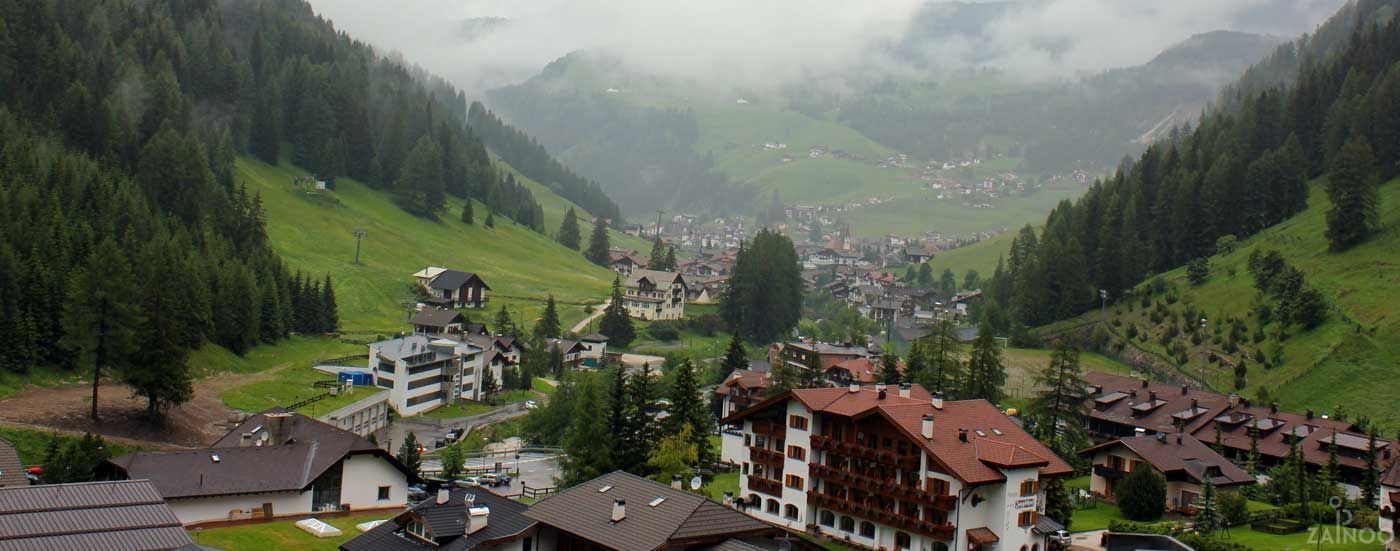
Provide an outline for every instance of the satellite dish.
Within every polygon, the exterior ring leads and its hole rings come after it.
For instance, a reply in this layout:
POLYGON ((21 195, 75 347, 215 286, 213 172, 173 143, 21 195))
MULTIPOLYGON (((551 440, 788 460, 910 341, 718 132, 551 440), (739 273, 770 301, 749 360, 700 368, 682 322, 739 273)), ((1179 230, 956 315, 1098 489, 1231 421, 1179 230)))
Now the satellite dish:
POLYGON ((702 485, 702 479, 698 476, 694 476, 690 481, 690 488, 693 490, 699 490, 702 485))

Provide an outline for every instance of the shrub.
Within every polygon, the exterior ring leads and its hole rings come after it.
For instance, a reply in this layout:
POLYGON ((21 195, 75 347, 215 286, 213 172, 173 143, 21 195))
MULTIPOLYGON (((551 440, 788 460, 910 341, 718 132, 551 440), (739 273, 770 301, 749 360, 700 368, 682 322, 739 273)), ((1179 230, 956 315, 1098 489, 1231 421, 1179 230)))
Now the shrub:
POLYGON ((670 322, 661 321, 659 322, 653 322, 647 329, 647 334, 652 338, 661 341, 675 341, 679 339, 680 334, 679 330, 674 323, 670 322))
POLYGON ((1210 272, 1210 264, 1209 259, 1202 257, 1189 261, 1187 267, 1187 279, 1194 285, 1199 285, 1205 282, 1209 278, 1210 272))
POLYGON ((1228 492, 1219 492, 1217 499, 1218 507, 1222 520, 1227 527, 1242 525, 1250 521, 1250 515, 1247 506, 1247 499, 1242 493, 1232 491, 1228 492))
POLYGON ((1164 512, 1166 496, 1165 480, 1152 468, 1140 468, 1132 471, 1119 483, 1115 490, 1119 507, 1126 518, 1137 521, 1149 521, 1159 519, 1164 512))

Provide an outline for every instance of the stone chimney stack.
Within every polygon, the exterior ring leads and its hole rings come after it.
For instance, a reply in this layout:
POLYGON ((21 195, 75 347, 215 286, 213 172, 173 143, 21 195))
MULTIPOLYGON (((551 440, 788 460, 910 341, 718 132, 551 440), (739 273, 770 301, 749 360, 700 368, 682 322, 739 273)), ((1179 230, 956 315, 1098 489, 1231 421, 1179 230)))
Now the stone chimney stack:
POLYGON ((933 396, 931 400, 932 407, 937 410, 942 410, 944 401, 943 396, 941 392, 936 392, 933 396))
POLYGON ((1240 402, 1240 396, 1234 392, 1229 395, 1229 407, 1234 408, 1239 406, 1240 402))
POLYGON ((964 428, 959 428, 959 440, 964 443, 968 442, 968 430, 964 428))
POLYGON ((679 490, 682 489, 682 477, 678 474, 673 474, 670 485, 671 485, 671 488, 679 490))
POLYGON ((899 396, 906 399, 910 398, 911 392, 911 384, 906 382, 907 383, 901 383, 899 387, 899 396))
POLYGON ((282 445, 287 443, 290 439, 292 417, 290 413, 281 412, 277 413, 268 413, 264 415, 264 430, 267 431, 270 440, 267 445, 282 445))
POLYGON ((625 519, 625 500, 619 499, 618 500, 614 500, 611 515, 611 522, 616 523, 625 519))
POLYGON ((468 535, 474 534, 484 529, 488 526, 489 514, 489 508, 484 505, 469 505, 467 509, 467 515, 465 533, 468 535))
POLYGON ((848 391, 851 393, 858 393, 860 390, 860 385, 857 381, 853 381, 849 383, 848 391))
POLYGON ((921 434, 924 439, 931 440, 933 437, 933 431, 935 419, 933 414, 926 414, 922 416, 921 429, 921 434))

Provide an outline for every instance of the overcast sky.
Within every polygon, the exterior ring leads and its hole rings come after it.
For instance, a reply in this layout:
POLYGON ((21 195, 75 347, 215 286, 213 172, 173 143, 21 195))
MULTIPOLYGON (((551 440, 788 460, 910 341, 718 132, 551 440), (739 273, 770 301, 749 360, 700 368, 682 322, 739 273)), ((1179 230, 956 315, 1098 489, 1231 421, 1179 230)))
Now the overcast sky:
MULTIPOLYGON (((528 78, 549 62, 577 49, 614 54, 632 68, 651 73, 692 78, 712 84, 760 88, 833 73, 857 66, 908 70, 877 47, 903 38, 924 0, 709 0, 680 2, 664 0, 311 0, 314 7, 344 30, 383 49, 400 51, 410 60, 450 79, 470 93, 528 78), (467 38, 462 22, 476 18, 504 18, 506 22, 467 38)), ((950 68, 990 65, 1027 78, 1055 78, 1146 62, 1165 48, 1200 32, 1229 29, 1291 37, 1314 28, 1344 2, 1340 0, 1027 0, 999 18, 978 37, 940 36, 922 42, 916 52, 929 64, 950 68)))

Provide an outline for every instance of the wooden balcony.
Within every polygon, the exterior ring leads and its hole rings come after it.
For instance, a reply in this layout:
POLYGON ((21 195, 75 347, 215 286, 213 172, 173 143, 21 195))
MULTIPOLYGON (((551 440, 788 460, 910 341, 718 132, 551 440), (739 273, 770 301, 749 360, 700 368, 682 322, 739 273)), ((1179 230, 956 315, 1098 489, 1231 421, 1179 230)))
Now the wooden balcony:
POLYGON ((780 497, 782 492, 782 485, 778 481, 749 476, 747 485, 750 490, 776 497, 780 497))
POLYGON ((926 535, 941 540, 951 540, 955 531, 954 525, 947 523, 939 524, 900 514, 889 510, 873 507, 844 498, 821 493, 816 491, 808 491, 809 500, 818 507, 849 514, 855 517, 881 523, 901 529, 926 535))
POLYGON ((749 448, 751 461, 769 464, 780 464, 784 461, 784 457, 783 453, 777 451, 750 445, 749 448))
POLYGON ((840 485, 857 487, 873 494, 885 495, 905 501, 915 502, 934 509, 945 511, 953 511, 957 503, 956 496, 932 493, 915 485, 897 483, 892 480, 876 478, 850 471, 816 463, 809 463, 809 472, 811 477, 840 485))
POLYGON ((752 425, 752 431, 756 434, 781 437, 785 436, 786 427, 780 423, 768 422, 754 422, 752 425))
POLYGON ((1109 479, 1117 479, 1126 476, 1129 472, 1104 465, 1093 465, 1092 471, 1094 475, 1109 479))
POLYGON ((840 441, 827 436, 811 435, 811 441, 814 449, 827 451, 838 455, 878 462, 897 467, 901 470, 918 470, 921 466, 921 458, 919 453, 903 454, 866 446, 852 442, 840 441))

